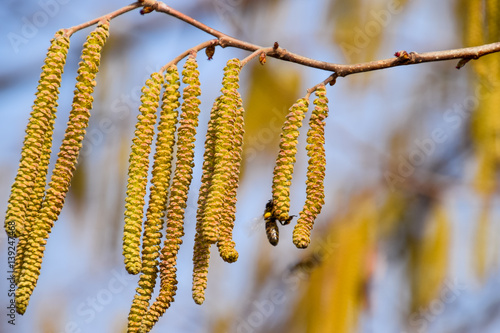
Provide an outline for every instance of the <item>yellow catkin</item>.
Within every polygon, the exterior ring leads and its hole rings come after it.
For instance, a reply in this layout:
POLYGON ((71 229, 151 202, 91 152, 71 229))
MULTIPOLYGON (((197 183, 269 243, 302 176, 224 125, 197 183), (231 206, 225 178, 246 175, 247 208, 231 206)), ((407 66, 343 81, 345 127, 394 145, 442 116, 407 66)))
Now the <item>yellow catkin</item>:
POLYGON ((207 198, 212 181, 215 165, 215 145, 217 138, 216 126, 219 108, 220 98, 219 96, 214 103, 210 115, 210 119, 208 123, 205 144, 205 149, 203 158, 202 175, 198 199, 197 220, 197 227, 202 233, 202 228, 201 226, 204 220, 205 211, 207 198))
POLYGON ((142 253, 142 271, 129 315, 128 332, 137 332, 148 307, 155 286, 158 273, 159 255, 164 213, 166 206, 170 178, 173 149, 175 141, 175 131, 177 120, 180 94, 179 89, 179 75, 176 66, 171 66, 167 71, 165 79, 165 89, 162 100, 162 109, 158 126, 158 132, 154 160, 149 201, 144 229, 142 253))
POLYGON ((158 73, 153 73, 142 89, 140 112, 137 123, 129 160, 128 183, 127 190, 124 233, 123 240, 123 251, 125 266, 127 270, 130 274, 138 274, 141 269, 140 246, 140 241, 142 229, 143 211, 145 203, 145 199, 147 183, 147 176, 149 168, 149 158, 157 115, 156 115, 159 104, 161 87, 163 82, 163 76, 158 73))
POLYGON ((177 141, 176 166, 172 183, 166 218, 167 223, 166 238, 160 256, 160 268, 161 286, 159 295, 151 306, 148 312, 143 318, 141 326, 141 332, 148 332, 173 301, 177 290, 176 265, 177 253, 182 242, 181 238, 184 234, 183 219, 186 206, 187 196, 192 178, 192 169, 194 165, 194 146, 196 130, 198 123, 200 101, 198 97, 201 93, 199 77, 199 73, 195 56, 190 56, 186 62, 182 73, 183 77, 183 83, 187 84, 183 92, 183 102, 181 108, 182 113, 177 135, 177 141))
POLYGON ((219 229, 219 239, 217 243, 220 255, 224 261, 231 263, 238 259, 238 253, 235 248, 235 243, 232 236, 233 232, 236 211, 237 193, 239 182, 240 168, 243 149, 244 123, 243 110, 241 98, 238 93, 238 106, 235 111, 233 117, 233 132, 232 136, 233 140, 231 149, 228 153, 230 154, 230 160, 228 164, 229 173, 230 173, 228 181, 227 196, 221 214, 221 219, 219 229))
POLYGON ((210 254, 210 243, 205 240, 202 236, 202 222, 203 224, 207 196, 211 185, 215 162, 216 123, 217 121, 220 98, 219 96, 214 103, 210 115, 210 119, 208 123, 205 144, 205 150, 203 160, 201 184, 199 192, 198 201, 196 232, 193 253, 193 273, 192 294, 194 301, 198 304, 202 304, 204 300, 204 294, 207 284, 207 277, 210 254))
POLYGON ((282 130, 280 142, 280 148, 273 173, 272 196, 274 204, 274 214, 280 221, 285 222, 290 220, 289 214, 290 204, 290 188, 294 167, 296 160, 297 147, 299 132, 308 109, 309 102, 306 98, 301 98, 291 107, 285 121, 282 130))
MULTIPOLYGON (((52 139, 52 128, 55 117, 61 79, 70 43, 69 39, 60 29, 51 41, 40 77, 35 100, 32 109, 31 115, 28 123, 18 171, 10 193, 5 221, 6 232, 11 237, 19 237, 23 232, 27 233, 31 227, 25 225, 27 210, 36 211, 40 208, 40 190, 44 193, 46 182, 47 165, 44 164, 46 160, 43 155, 48 153, 50 156, 50 151, 52 139)), ((22 245, 19 253, 24 253, 22 245)))
POLYGON ((314 100, 315 108, 312 113, 309 124, 310 127, 307 134, 307 149, 309 158, 306 185, 306 201, 293 232, 293 243, 299 248, 306 248, 310 242, 310 235, 315 219, 321 211, 324 201, 324 182, 326 162, 324 144, 325 143, 324 130, 325 120, 328 114, 328 101, 325 86, 321 85, 316 91, 316 99, 314 100))
POLYGON ((22 264, 18 287, 15 297, 17 312, 23 314, 26 308, 39 276, 46 240, 63 206, 65 199, 77 161, 78 156, 89 120, 93 99, 91 95, 95 84, 95 78, 100 61, 100 53, 108 36, 109 22, 101 23, 88 37, 83 49, 79 66, 75 93, 67 127, 50 182, 43 201, 41 208, 29 237, 24 260, 22 264))
POLYGON ((35 180, 35 185, 33 189, 33 196, 27 207, 26 218, 24 232, 20 235, 18 244, 17 245, 14 272, 14 276, 16 284, 19 283, 21 269, 24 258, 26 248, 27 248, 29 236, 32 230, 32 226, 36 223, 36 219, 39 211, 42 205, 43 199, 45 192, 46 179, 50 160, 53 130, 55 121, 52 119, 48 128, 45 134, 45 140, 42 146, 42 151, 38 167, 38 171, 35 180))
POLYGON ((203 238, 210 243, 216 243, 219 238, 219 225, 225 201, 230 199, 227 192, 231 175, 231 153, 234 138, 233 134, 235 114, 238 108, 239 95, 237 91, 238 87, 239 75, 241 68, 239 59, 230 59, 224 69, 224 75, 223 79, 219 106, 217 109, 218 113, 216 125, 215 161, 213 174, 210 188, 207 197, 205 206, 204 217, 201 228, 203 238))
POLYGON ((193 272, 192 295, 193 299, 196 303, 201 305, 204 301, 205 297, 205 290, 207 286, 207 277, 209 264, 210 254, 210 243, 203 239, 201 231, 201 223, 197 223, 196 227, 196 231, 194 247, 193 254, 193 272))

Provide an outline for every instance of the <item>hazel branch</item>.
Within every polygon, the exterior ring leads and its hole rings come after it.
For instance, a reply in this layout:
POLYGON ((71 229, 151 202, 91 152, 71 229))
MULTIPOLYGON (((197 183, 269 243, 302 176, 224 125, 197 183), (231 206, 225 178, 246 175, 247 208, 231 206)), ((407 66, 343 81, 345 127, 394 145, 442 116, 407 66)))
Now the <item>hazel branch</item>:
MULTIPOLYGON (((459 69, 465 65, 469 60, 476 59, 488 54, 500 52, 500 42, 465 48, 446 50, 422 53, 401 51, 396 52, 395 57, 391 58, 355 64, 339 64, 308 58, 279 47, 277 43, 272 48, 267 48, 232 37, 212 28, 173 8, 160 1, 148 0, 140 0, 129 5, 97 18, 64 30, 65 36, 69 37, 76 32, 105 20, 109 20, 139 7, 143 7, 142 14, 154 11, 167 14, 183 21, 217 38, 217 41, 212 40, 201 44, 192 49, 186 51, 163 67, 167 69, 169 65, 176 63, 193 51, 198 51, 209 46, 233 47, 260 54, 264 49, 267 56, 309 67, 334 72, 331 76, 319 85, 328 83, 333 85, 337 77, 343 77, 353 74, 379 70, 398 66, 418 64, 426 62, 431 62, 460 59, 455 68, 459 69)), ((315 90, 316 86, 310 89, 315 90)), ((252 58, 257 55, 251 55, 252 58)))
MULTIPOLYGON (((332 77, 328 79, 328 83, 334 82, 337 77, 344 77, 353 74, 378 70, 393 67, 423 63, 457 59, 461 60, 456 67, 460 68, 466 63, 468 59, 477 59, 485 55, 493 53, 500 52, 500 42, 478 46, 448 50, 420 53, 413 52, 409 53, 402 51, 396 53, 407 53, 408 57, 397 56, 392 58, 356 64, 339 64, 316 60, 299 55, 278 47, 273 47, 271 52, 265 53, 270 57, 299 64, 305 66, 333 72, 332 77)), ((253 52, 265 48, 261 46, 243 41, 227 35, 204 24, 176 10, 162 2, 155 2, 155 11, 164 13, 179 19, 219 39, 219 45, 223 47, 233 47, 253 52)))
POLYGON ((99 23, 101 21, 109 21, 114 18, 128 12, 140 7, 144 5, 139 1, 138 1, 105 15, 99 17, 94 19, 72 27, 67 29, 63 29, 65 37, 71 37, 72 34, 78 31, 99 23))

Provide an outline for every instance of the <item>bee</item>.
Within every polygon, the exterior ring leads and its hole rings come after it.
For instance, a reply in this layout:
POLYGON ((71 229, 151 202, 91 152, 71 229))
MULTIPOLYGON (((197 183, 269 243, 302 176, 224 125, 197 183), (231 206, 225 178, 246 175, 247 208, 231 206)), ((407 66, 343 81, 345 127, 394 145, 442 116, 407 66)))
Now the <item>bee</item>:
POLYGON ((289 224, 295 215, 290 216, 286 220, 282 221, 277 219, 274 208, 274 204, 273 200, 269 200, 266 205, 264 213, 265 227, 266 234, 269 241, 271 245, 276 246, 279 241, 279 231, 278 227, 277 220, 283 225, 289 224))

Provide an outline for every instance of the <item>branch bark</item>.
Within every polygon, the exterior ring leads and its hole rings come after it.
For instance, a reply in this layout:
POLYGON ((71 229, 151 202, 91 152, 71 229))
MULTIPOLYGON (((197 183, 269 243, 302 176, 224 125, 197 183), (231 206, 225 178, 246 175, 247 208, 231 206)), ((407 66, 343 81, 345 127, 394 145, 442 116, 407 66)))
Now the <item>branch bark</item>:
MULTIPOLYGON (((129 11, 142 7, 141 14, 145 14, 155 11, 167 14, 183 21, 217 38, 217 40, 210 40, 184 52, 169 63, 177 62, 191 52, 200 50, 210 45, 219 45, 224 48, 232 47, 253 52, 264 50, 267 56, 309 67, 332 72, 331 76, 319 84, 334 83, 337 77, 345 77, 349 75, 400 66, 457 59, 461 60, 456 65, 457 70, 462 67, 470 60, 477 59, 488 54, 500 52, 500 42, 471 47, 456 49, 422 53, 401 51, 396 52, 396 56, 391 58, 355 64, 340 64, 308 58, 279 47, 277 43, 272 47, 264 47, 241 40, 218 31, 171 7, 160 1, 148 0, 140 0, 108 14, 65 30, 68 37, 75 32, 95 24, 103 20, 110 20, 129 11)), ((254 53, 245 62, 254 57, 254 53)))
MULTIPOLYGON (((281 48, 277 48, 270 52, 266 52, 267 56, 282 60, 291 62, 310 67, 333 72, 331 80, 324 80, 331 82, 337 77, 344 77, 353 74, 406 65, 457 59, 477 59, 483 56, 491 53, 500 52, 500 42, 499 42, 479 46, 449 50, 420 53, 413 52, 407 53, 407 57, 401 56, 380 60, 356 64, 339 64, 312 59, 293 53, 281 48)), ((159 12, 167 14, 183 21, 219 39, 219 45, 223 47, 233 47, 253 52, 265 48, 261 46, 243 41, 225 34, 206 25, 176 10, 162 2, 159 1, 155 3, 155 10, 159 12)), ((462 62, 457 68, 462 67, 466 62, 462 62)))

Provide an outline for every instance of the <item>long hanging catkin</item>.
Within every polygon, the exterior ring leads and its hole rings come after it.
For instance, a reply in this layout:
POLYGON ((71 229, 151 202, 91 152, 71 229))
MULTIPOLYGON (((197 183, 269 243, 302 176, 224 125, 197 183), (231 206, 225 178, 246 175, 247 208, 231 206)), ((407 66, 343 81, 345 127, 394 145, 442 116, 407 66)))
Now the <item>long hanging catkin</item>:
POLYGON ((147 176, 149 168, 149 158, 154 132, 154 126, 156 122, 163 76, 158 73, 153 73, 142 89, 140 112, 136 126, 135 134, 129 160, 128 183, 127 190, 124 233, 123 238, 123 253, 126 270, 131 274, 137 274, 141 271, 140 244, 141 233, 147 183, 147 176))
POLYGON ((187 84, 183 92, 183 102, 181 108, 181 118, 178 130, 176 161, 176 166, 172 183, 166 217, 167 224, 165 241, 160 256, 160 268, 161 286, 159 295, 151 306, 147 314, 143 317, 140 332, 148 332, 173 301, 177 289, 176 266, 177 255, 184 233, 183 223, 187 197, 192 178, 192 169, 194 165, 194 146, 196 130, 198 123, 200 101, 198 97, 201 93, 199 77, 195 55, 191 55, 186 62, 182 73, 183 77, 183 83, 187 84))
POLYGON ((198 304, 202 304, 204 300, 204 294, 207 284, 207 276, 210 257, 210 243, 205 240, 202 236, 202 224, 204 220, 206 201, 212 180, 215 163, 215 144, 217 136, 216 131, 216 127, 220 97, 218 97, 214 103, 210 115, 210 119, 208 123, 205 144, 205 150, 203 160, 201 184, 199 192, 198 201, 196 232, 193 253, 193 273, 192 294, 194 301, 198 304))
POLYGON ((198 304, 203 304, 205 297, 205 290, 207 286, 207 277, 209 264, 210 254, 210 246, 211 244, 203 239, 200 227, 202 225, 198 222, 196 225, 196 231, 194 247, 193 254, 193 272, 192 295, 194 301, 198 304))
POLYGON ((102 23, 88 36, 82 51, 82 60, 79 65, 76 87, 68 124, 49 185, 42 203, 41 208, 29 237, 21 269, 18 287, 15 297, 17 312, 23 314, 26 308, 39 276, 46 240, 62 208, 71 180, 88 123, 93 100, 91 95, 95 85, 95 77, 99 67, 101 50, 108 36, 109 22, 102 23))
POLYGON ((292 219, 289 217, 290 201, 290 188, 294 167, 296 160, 297 147, 299 132, 308 109, 309 101, 305 98, 301 98, 291 107, 282 128, 280 143, 280 148, 273 174, 272 194, 273 206, 273 213, 274 217, 281 221, 287 223, 292 219))
POLYGON ((6 216, 6 225, 9 236, 19 236, 16 253, 14 272, 15 283, 19 283, 21 269, 28 241, 28 236, 31 232, 32 228, 42 204, 47 179, 47 175, 51 152, 53 131, 57 108, 57 102, 63 69, 69 47, 69 38, 63 36, 62 31, 58 31, 55 36, 48 51, 39 82, 37 96, 26 132, 27 134, 21 156, 20 166, 16 180, 12 187, 12 193, 6 216), (25 209, 20 209, 20 204, 24 205, 25 209), (28 200, 23 202, 18 200, 28 200), (30 177, 33 181, 29 181, 30 177))
POLYGON ((232 146, 229 152, 228 171, 229 175, 227 187, 227 192, 221 214, 221 218, 219 226, 219 238, 217 244, 220 255, 224 261, 231 263, 238 259, 238 253, 235 248, 235 243, 233 240, 233 231, 236 211, 237 191, 239 183, 240 167, 242 159, 243 147, 244 125, 243 108, 241 98, 238 93, 238 103, 233 115, 233 120, 232 146))
POLYGON ((163 219, 167 201, 174 145, 179 103, 179 75, 176 66, 171 66, 167 71, 164 85, 165 89, 162 100, 162 109, 158 126, 158 132, 153 167, 149 202, 144 230, 142 252, 142 272, 134 298, 129 315, 128 332, 135 332, 139 330, 142 319, 147 310, 156 282, 159 261, 158 261, 161 239, 161 231, 163 227, 163 219))
MULTIPOLYGON (((60 83, 70 43, 69 38, 64 36, 64 31, 60 30, 55 35, 48 50, 38 85, 36 95, 31 114, 26 130, 26 135, 22 150, 18 172, 12 187, 7 209, 5 221, 5 227, 7 234, 11 237, 18 237, 25 232, 29 232, 31 228, 29 224, 25 226, 25 221, 28 210, 37 212, 40 207, 45 189, 48 163, 45 155, 50 155, 53 123, 55 119, 60 83)), ((24 253, 22 244, 19 253, 24 253)), ((22 243, 27 242, 23 238, 22 243)), ((17 259, 15 263, 21 263, 17 259)))
POLYGON ((211 185, 206 200, 204 212, 204 218, 201 227, 202 237, 211 244, 216 243, 219 239, 219 224, 221 220, 223 208, 226 200, 230 200, 227 191, 230 185, 231 167, 231 151, 234 138, 233 133, 235 115, 239 106, 239 95, 237 91, 238 87, 239 75, 241 68, 239 59, 230 59, 224 69, 224 75, 222 85, 220 100, 216 125, 215 162, 211 185))
POLYGON ((324 130, 325 120, 328 114, 328 100, 326 96, 326 90, 324 85, 320 85, 315 92, 316 96, 314 101, 315 107, 311 115, 309 123, 310 127, 307 134, 307 144, 306 148, 309 156, 306 185, 306 200, 303 209, 300 213, 299 218, 293 232, 293 243, 299 248, 306 248, 310 242, 310 236, 313 225, 316 218, 321 211, 324 201, 324 182, 326 162, 324 144, 325 143, 324 130))

